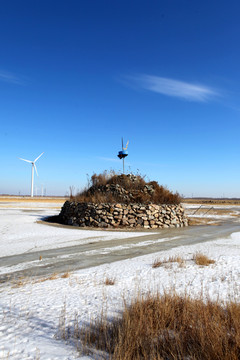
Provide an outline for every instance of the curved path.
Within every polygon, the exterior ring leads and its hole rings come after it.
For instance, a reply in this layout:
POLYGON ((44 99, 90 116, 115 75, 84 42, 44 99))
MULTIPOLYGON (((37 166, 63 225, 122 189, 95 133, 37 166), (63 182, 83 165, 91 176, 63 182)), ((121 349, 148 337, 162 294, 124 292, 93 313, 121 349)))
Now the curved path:
MULTIPOLYGON (((217 226, 198 226, 174 229, 165 229, 146 235, 141 235, 129 238, 104 241, 92 241, 89 237, 89 242, 85 244, 33 252, 10 256, 0 258, 1 267, 5 269, 4 273, 0 274, 0 283, 13 282, 18 281, 23 278, 44 277, 50 276, 54 273, 62 273, 95 266, 120 260, 171 249, 171 248, 195 244, 227 237, 232 233, 240 230, 240 223, 229 220, 217 226), (38 261, 41 254, 42 260, 38 261)), ((51 225, 46 224, 46 226, 55 226, 51 225)))

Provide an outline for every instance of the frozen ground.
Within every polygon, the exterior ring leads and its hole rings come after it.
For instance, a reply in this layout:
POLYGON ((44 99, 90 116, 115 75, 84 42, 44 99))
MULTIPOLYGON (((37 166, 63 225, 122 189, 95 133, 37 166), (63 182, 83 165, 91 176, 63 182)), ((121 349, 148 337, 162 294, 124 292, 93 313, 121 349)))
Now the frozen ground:
POLYGON ((36 222, 42 220, 44 217, 58 214, 59 210, 37 210, 5 209, 0 209, 0 257, 50 249, 68 246, 87 243, 90 238, 92 242, 103 240, 105 241, 115 239, 137 236, 140 232, 124 232, 108 231, 84 230, 73 228, 68 229, 59 227, 47 226, 41 223, 37 224, 36 222))
POLYGON ((240 205, 220 205, 216 204, 212 205, 187 204, 182 204, 185 209, 187 215, 193 217, 200 217, 211 218, 220 219, 238 217, 240 216, 240 205))
MULTIPOLYGON (((144 294, 148 292, 163 292, 173 289, 180 294, 187 292, 193 297, 200 296, 214 300, 218 299, 225 301, 233 299, 239 301, 240 287, 240 270, 239 266, 240 254, 240 233, 233 233, 228 237, 201 244, 177 248, 162 252, 82 270, 67 274, 57 274, 45 278, 32 280, 22 279, 17 283, 6 283, 0 287, 0 359, 12 359, 16 360, 35 359, 45 360, 62 359, 98 359, 97 355, 85 356, 78 353, 72 340, 66 342, 60 337, 66 324, 73 326, 76 315, 82 324, 98 317, 103 310, 110 316, 117 315, 122 308, 124 300, 128 302, 140 293, 144 294), (202 252, 216 262, 208 267, 200 267, 195 264, 193 257, 196 252, 202 252), (184 258, 185 262, 182 266, 177 263, 166 262, 164 266, 153 269, 152 264, 155 259, 167 259, 175 255, 184 258), (115 283, 112 287, 104 284, 106 278, 114 279, 115 283)), ((41 212, 35 207, 26 212, 18 208, 0 208, 0 250, 3 256, 34 251, 31 249, 53 247, 68 242, 72 244, 83 241, 93 236, 97 239, 109 239, 117 236, 115 232, 85 231, 76 229, 64 229, 44 226, 35 222, 42 216, 56 211, 42 206, 41 212)), ((117 233, 119 237, 132 236, 132 233, 117 233)))

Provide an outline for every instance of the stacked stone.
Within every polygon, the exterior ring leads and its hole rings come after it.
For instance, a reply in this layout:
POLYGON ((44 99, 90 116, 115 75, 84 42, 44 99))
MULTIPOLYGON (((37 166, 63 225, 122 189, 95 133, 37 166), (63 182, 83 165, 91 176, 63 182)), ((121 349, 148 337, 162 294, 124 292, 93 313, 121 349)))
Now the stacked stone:
POLYGON ((83 227, 116 228, 122 227, 133 228, 157 229, 158 228, 170 228, 188 226, 188 220, 184 214, 184 210, 181 205, 134 204, 119 204, 121 203, 111 204, 106 203, 104 204, 82 203, 66 201, 62 208, 60 215, 60 221, 64 224, 83 227))
MULTIPOLYGON (((128 190, 124 188, 124 187, 117 183, 118 184, 109 184, 98 186, 97 187, 93 186, 89 189, 89 192, 93 194, 95 193, 99 193, 106 194, 107 197, 109 194, 113 194, 115 197, 119 199, 119 202, 127 203, 128 204, 132 202, 136 202, 135 199, 136 198, 141 194, 147 194, 151 195, 154 193, 154 189, 152 185, 145 184, 142 188, 128 190)), ((137 176, 130 174, 125 176, 130 180, 130 182, 134 183, 138 180, 137 176)), ((121 183, 122 177, 123 175, 121 175, 117 177, 121 183)))

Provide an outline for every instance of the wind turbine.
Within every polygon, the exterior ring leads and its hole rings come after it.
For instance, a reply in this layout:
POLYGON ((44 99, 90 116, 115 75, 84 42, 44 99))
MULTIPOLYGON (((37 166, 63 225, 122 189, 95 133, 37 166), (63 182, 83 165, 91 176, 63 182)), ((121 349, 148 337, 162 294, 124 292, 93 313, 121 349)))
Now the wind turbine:
POLYGON ((33 197, 33 191, 34 175, 34 167, 37 175, 38 176, 37 168, 36 167, 35 162, 42 156, 44 152, 42 153, 33 161, 28 160, 20 158, 19 159, 32 164, 32 170, 31 185, 31 197, 33 197))
POLYGON ((122 151, 119 151, 117 156, 121 159, 123 159, 123 175, 124 173, 124 158, 128 156, 127 148, 128 148, 129 141, 128 140, 125 148, 123 145, 123 137, 122 140, 122 151))

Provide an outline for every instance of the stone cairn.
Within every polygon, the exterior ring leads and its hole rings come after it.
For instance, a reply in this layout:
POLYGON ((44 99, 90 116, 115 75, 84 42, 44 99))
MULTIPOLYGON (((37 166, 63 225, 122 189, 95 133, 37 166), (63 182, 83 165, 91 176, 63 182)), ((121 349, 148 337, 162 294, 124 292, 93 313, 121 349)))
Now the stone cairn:
POLYGON ((143 228, 147 229, 170 228, 188 226, 188 220, 184 214, 184 210, 180 204, 154 204, 150 202, 146 203, 138 203, 137 200, 141 194, 150 195, 154 193, 154 186, 150 183, 136 189, 126 189, 120 185, 124 176, 133 183, 138 181, 138 176, 132 175, 119 175, 119 183, 114 183, 97 186, 93 186, 87 191, 91 194, 106 194, 106 199, 112 195, 120 201, 117 202, 99 203, 72 201, 66 201, 61 210, 59 215, 59 219, 62 224, 70 225, 78 227, 117 228, 143 228))
POLYGON ((163 205, 147 204, 149 205, 141 204, 119 204, 121 203, 111 204, 108 203, 104 204, 81 203, 66 201, 62 208, 60 215, 60 220, 62 224, 84 227, 113 228, 121 228, 121 227, 153 229, 162 228, 170 228, 188 226, 188 220, 184 214, 184 210, 181 205, 163 205))

